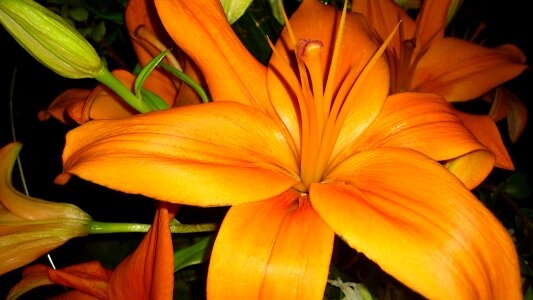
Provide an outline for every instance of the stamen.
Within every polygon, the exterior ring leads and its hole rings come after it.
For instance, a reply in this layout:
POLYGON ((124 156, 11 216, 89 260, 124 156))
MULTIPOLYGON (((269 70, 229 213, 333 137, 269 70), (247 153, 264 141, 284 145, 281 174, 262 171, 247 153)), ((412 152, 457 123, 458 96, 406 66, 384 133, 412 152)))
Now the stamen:
POLYGON ((334 48, 330 67, 328 72, 327 81, 324 94, 324 107, 326 108, 324 111, 324 119, 326 119, 330 113, 334 90, 336 73, 339 62, 340 50, 341 50, 342 40, 346 19, 347 5, 348 1, 345 1, 344 4, 336 35, 335 40, 334 48))
MULTIPOLYGON (((363 84, 366 78, 379 59, 380 59, 385 50, 386 50, 394 35, 397 31, 401 22, 399 22, 387 38, 374 54, 361 72, 354 84, 354 85, 350 92, 353 92, 354 90, 358 90, 360 85, 363 84)), ((334 133, 335 131, 337 137, 343 123, 348 114, 351 110, 353 103, 348 102, 343 105, 336 121, 334 133)), ((353 99, 356 97, 348 97, 348 99, 353 99)))
POLYGON ((301 172, 302 180, 307 186, 313 179, 313 165, 309 162, 315 161, 321 140, 321 132, 319 128, 318 114, 322 114, 317 109, 317 104, 313 94, 318 94, 322 95, 322 79, 320 61, 320 50, 322 46, 322 42, 303 39, 298 42, 295 49, 295 53, 297 57, 298 64, 303 95, 309 118, 307 124, 302 122, 302 129, 308 128, 308 134, 302 137, 302 149, 301 172), (302 60, 305 63, 311 76, 312 83, 310 83, 305 67, 301 64, 302 60), (311 85, 313 86, 313 90, 320 89, 320 92, 311 92, 311 85), (309 70, 308 62, 312 66, 309 70), (320 75, 320 79, 316 78, 320 75))
POLYGON ((360 73, 350 71, 346 77, 345 82, 353 82, 353 85, 349 86, 342 85, 333 104, 332 110, 329 115, 323 137, 319 155, 316 164, 316 170, 322 172, 326 169, 328 163, 335 144, 344 122, 346 118, 351 111, 354 104, 350 99, 356 99, 356 97, 349 97, 350 93, 357 91, 377 62, 381 57, 384 51, 386 50, 394 35, 397 31, 400 23, 399 22, 392 32, 374 54, 360 73), (350 89, 346 90, 347 86, 350 89))
POLYGON ((317 114, 318 136, 321 137, 324 124, 324 108, 323 93, 324 85, 323 72, 321 58, 321 50, 323 46, 323 42, 316 40, 311 40, 303 39, 299 41, 297 46, 299 58, 303 61, 310 75, 313 94, 314 101, 314 105, 316 108, 317 114))

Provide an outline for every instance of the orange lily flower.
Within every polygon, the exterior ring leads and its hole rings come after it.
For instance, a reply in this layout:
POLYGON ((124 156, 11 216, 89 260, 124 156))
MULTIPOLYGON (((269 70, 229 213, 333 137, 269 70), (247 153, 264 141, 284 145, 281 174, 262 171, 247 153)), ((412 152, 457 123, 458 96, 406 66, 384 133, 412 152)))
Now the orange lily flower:
POLYGON ((51 202, 27 196, 19 192, 12 186, 11 175, 16 158, 22 146, 20 143, 15 142, 7 145, 0 149, 0 262, 0 275, 25 265, 35 260, 68 241, 69 239, 88 235, 89 225, 91 217, 73 204, 51 202))
MULTIPOLYGON (((352 11, 359 12, 366 16, 378 39, 384 40, 401 18, 400 34, 393 38, 386 53, 391 72, 391 83, 390 92, 395 93, 407 91, 437 93, 450 102, 459 102, 471 100, 482 96, 498 86, 522 73, 526 68, 524 54, 514 45, 504 45, 491 49, 457 38, 445 37, 444 33, 450 0, 425 0, 415 21, 399 6, 391 0, 355 0, 352 6, 352 11)), ((460 114, 461 118, 465 117, 465 124, 473 133, 495 156, 495 167, 513 170, 514 166, 504 145, 499 132, 493 120, 487 116, 467 114, 460 114)), ((471 188, 477 186, 486 176, 479 176, 479 169, 472 174, 462 174, 458 169, 469 172, 473 169, 465 164, 471 163, 472 157, 463 157, 448 164, 450 169, 460 177, 478 176, 470 179, 471 184, 466 184, 471 188)))
POLYGON ((25 268, 22 281, 12 288, 7 299, 13 299, 36 287, 53 284, 60 284, 75 289, 55 298, 58 299, 172 299, 174 282, 173 249, 169 225, 171 220, 176 212, 177 206, 166 203, 160 201, 153 224, 135 251, 127 257, 112 271, 106 269, 99 262, 87 262, 57 270, 44 265, 36 265, 25 268))
POLYGON ((387 44, 378 48, 361 14, 343 14, 314 0, 304 0, 291 19, 274 48, 274 53, 267 67, 258 63, 239 41, 228 24, 219 1, 156 0, 157 11, 165 27, 178 46, 191 57, 203 72, 214 102, 148 113, 117 120, 100 120, 89 122, 69 132, 63 154, 64 172, 55 179, 63 184, 73 175, 124 192, 137 193, 168 202, 207 207, 231 205, 218 233, 211 256, 207 286, 208 299, 323 299, 335 234, 374 261, 384 270, 424 296, 433 299, 519 299, 521 295, 517 257, 513 243, 503 226, 470 192, 463 183, 436 161, 446 160, 483 148, 464 126, 446 101, 435 94, 401 93, 389 96, 389 69, 381 55, 387 44))
MULTIPOLYGON (((39 113, 39 120, 46 120, 51 116, 64 123, 73 123, 81 124, 92 119, 103 119, 120 118, 137 113, 130 107, 117 95, 102 84, 98 84, 95 89, 68 89, 56 97, 47 109, 39 113)), ((154 4, 145 0, 133 0, 128 2, 125 13, 125 19, 128 30, 132 38, 134 49, 141 66, 145 66, 154 57, 168 48, 173 47, 170 39, 157 18, 150 17, 149 10, 155 10, 154 4)), ((152 71, 144 85, 144 87, 160 96, 170 107, 194 104, 200 103, 200 98, 188 85, 176 80, 173 76, 157 68, 152 71)), ((177 52, 180 56, 179 60, 172 54, 167 55, 166 62, 179 70, 184 72, 197 82, 202 82, 197 69, 191 61, 181 53, 177 52)), ((128 71, 119 69, 112 72, 124 85, 132 89, 136 77, 128 71)))

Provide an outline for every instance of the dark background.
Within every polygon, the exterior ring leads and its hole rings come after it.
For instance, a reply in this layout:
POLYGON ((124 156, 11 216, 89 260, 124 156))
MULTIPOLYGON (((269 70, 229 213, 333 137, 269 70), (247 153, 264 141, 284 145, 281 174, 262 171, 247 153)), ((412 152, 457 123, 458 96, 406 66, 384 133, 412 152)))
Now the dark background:
MULTIPOLYGON (((0 49, 3 59, 0 65, 0 145, 4 145, 12 141, 11 124, 11 112, 17 139, 24 145, 20 155, 29 191, 32 196, 50 200, 76 203, 99 221, 130 221, 151 222, 153 206, 150 201, 141 197, 126 195, 108 190, 75 178, 65 186, 58 186, 53 183, 53 178, 61 172, 61 152, 68 127, 52 119, 44 122, 37 121, 37 113, 47 107, 54 97, 67 88, 76 87, 93 87, 95 83, 92 79, 82 80, 73 80, 63 78, 43 67, 24 51, 4 30, 0 27, 0 49)), ((533 17, 529 8, 530 1, 522 0, 501 1, 465 0, 462 10, 452 25, 459 32, 471 31, 480 22, 486 22, 487 28, 483 34, 486 46, 495 46, 506 43, 512 43, 522 49, 528 59, 533 58, 532 41, 533 17)), ((514 144, 508 143, 509 150, 518 171, 530 172, 532 167, 531 152, 531 124, 528 124, 525 134, 514 144)), ((504 85, 512 91, 531 109, 533 79, 530 70, 526 70, 522 75, 504 85)), ((78 262, 69 251, 77 246, 75 240, 68 243, 66 247, 52 253, 57 265, 61 267, 78 262)), ((11 286, 20 280, 20 270, 16 270, 0 277, 0 297, 3 297, 11 286)), ((128 41, 120 44, 125 49, 116 49, 122 53, 130 53, 128 41)), ((131 235, 126 241, 134 244, 140 235, 131 235)), ((133 56, 126 55, 124 59, 125 63, 133 62, 133 56)), ((505 121, 501 126, 502 135, 506 135, 505 121)), ((18 175, 13 173, 15 184, 19 187, 18 175)), ((117 237, 111 236, 110 243, 117 237)), ((38 262, 46 263, 45 259, 38 262)), ((107 262, 111 265, 115 262, 107 262)))

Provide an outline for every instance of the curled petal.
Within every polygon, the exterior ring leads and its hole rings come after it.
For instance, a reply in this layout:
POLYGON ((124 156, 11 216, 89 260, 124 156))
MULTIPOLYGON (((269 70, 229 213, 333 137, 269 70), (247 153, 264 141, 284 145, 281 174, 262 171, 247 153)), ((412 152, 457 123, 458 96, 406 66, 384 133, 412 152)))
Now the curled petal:
POLYGON ((514 170, 514 166, 510 156, 503 142, 499 131, 494 121, 488 116, 468 114, 458 111, 456 113, 461 119, 465 125, 481 143, 493 153, 495 157, 495 166, 501 168, 510 170, 514 170))
POLYGON ((320 219, 309 203, 307 197, 289 191, 269 200, 233 206, 226 216, 216 239, 210 262, 208 280, 208 299, 322 299, 326 282, 333 244, 334 235, 330 228, 320 219))
POLYGON ((408 149, 394 148, 382 148, 361 153, 350 158, 333 171, 323 183, 312 184, 310 189, 311 204, 326 223, 352 247, 368 256, 387 272, 428 299, 521 299, 520 276, 515 246, 507 231, 491 213, 466 189, 462 183, 439 164, 423 155, 408 149))
POLYGON ((250 107, 232 102, 217 102, 208 104, 188 106, 150 113, 119 120, 93 121, 71 131, 67 136, 67 142, 63 155, 65 172, 73 174, 102 185, 130 193, 141 193, 150 197, 171 202, 203 206, 223 205, 264 199, 280 193, 298 182, 296 177, 298 166, 285 137, 269 117, 250 107))
POLYGON ((468 189, 472 190, 484 181, 493 169, 495 161, 494 155, 488 150, 483 149, 473 151, 452 159, 444 163, 445 167, 453 174, 463 182, 468 189))

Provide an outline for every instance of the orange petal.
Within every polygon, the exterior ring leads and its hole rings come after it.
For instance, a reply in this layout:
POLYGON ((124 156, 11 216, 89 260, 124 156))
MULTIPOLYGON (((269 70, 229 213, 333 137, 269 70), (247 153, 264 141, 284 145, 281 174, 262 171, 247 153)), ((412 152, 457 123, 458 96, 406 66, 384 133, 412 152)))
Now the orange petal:
POLYGON ((76 290, 72 290, 74 291, 69 291, 65 293, 49 298, 47 299, 50 300, 101 300, 101 298, 95 297, 76 290))
POLYGON ((455 112, 461 119, 467 128, 468 128, 481 144, 490 150, 495 155, 495 166, 503 169, 514 170, 514 166, 510 156, 503 142, 498 129, 494 121, 489 116, 469 114, 458 111, 455 112))
POLYGON ((220 1, 213 0, 207 1, 193 1, 160 0, 156 1, 157 11, 165 28, 179 47, 190 56, 204 74, 213 100, 234 101, 254 106, 266 112, 269 106, 266 85, 266 68, 257 61, 240 42, 227 21, 220 1))
POLYGON ((207 288, 209 299, 322 299, 326 283, 333 245, 334 235, 327 225, 318 217, 305 196, 300 196, 294 192, 287 192, 274 198, 259 202, 233 206, 226 216, 216 239, 210 262, 207 288))
POLYGON ((49 269, 48 273, 49 279, 55 283, 76 289, 84 294, 92 296, 98 299, 108 299, 108 284, 112 272, 104 268, 99 262, 94 261, 92 262, 84 263, 68 267, 58 270, 49 269))
MULTIPOLYGON (((73 120, 68 120, 66 119, 68 108, 79 103, 84 103, 91 93, 91 90, 87 89, 76 89, 68 89, 63 92, 55 98, 47 109, 39 112, 38 116, 39 120, 43 121, 48 119, 51 116, 63 123, 68 124, 73 120)), ((79 120, 72 119, 77 122, 79 120)))
POLYGON ((504 49, 482 47, 476 44, 454 38, 445 38, 434 43, 421 59, 416 68, 409 90, 420 92, 433 92, 445 97, 448 102, 465 101, 481 96, 490 90, 515 77, 524 71, 526 67, 516 55, 504 49))
MULTIPOLYGON (((149 31, 154 34, 169 47, 173 46, 170 37, 166 33, 160 21, 157 17, 155 6, 152 1, 144 0, 132 0, 128 2, 125 12, 125 22, 131 37, 135 36, 135 30, 140 26, 144 26, 149 31)), ((145 65, 154 57, 134 40, 132 44, 142 67, 145 65)))
POLYGON ((48 277, 48 273, 49 267, 41 264, 33 265, 34 266, 27 267, 23 270, 22 275, 23 276, 22 280, 15 285, 11 289, 5 299, 16 299, 20 297, 27 292, 35 288, 42 286, 48 285, 52 285, 53 283, 48 277))
POLYGON ((446 21, 450 0, 424 0, 416 20, 417 26, 416 38, 417 50, 423 51, 432 44, 433 41, 438 41, 444 37, 446 21))
POLYGON ((169 223, 173 217, 175 208, 167 203, 160 202, 152 226, 145 236, 136 250, 119 264, 114 271, 109 282, 109 299, 172 299, 174 284, 174 276, 173 249, 169 223))
MULTIPOLYGON (((340 50, 337 64, 333 64, 332 59, 340 14, 336 9, 324 5, 318 1, 304 1, 292 16, 289 22, 296 39, 306 39, 322 41, 321 58, 324 67, 323 76, 332 86, 334 91, 343 90, 344 103, 352 102, 351 112, 348 116, 350 126, 345 126, 338 141, 339 147, 343 147, 348 142, 373 120, 381 108, 382 103, 388 92, 389 74, 385 61, 381 60, 373 67, 364 84, 360 84, 357 88, 353 88, 353 80, 345 80, 349 72, 359 74, 378 48, 369 30, 365 20, 361 15, 349 13, 346 17, 340 50), (335 78, 327 78, 330 67, 335 69, 335 78), (348 140, 344 139, 349 136, 348 140)), ((290 67, 296 65, 294 47, 287 27, 282 33, 276 44, 277 53, 270 59, 267 79, 270 98, 278 114, 283 120, 295 141, 299 141, 300 121, 296 112, 298 105, 293 90, 301 89, 293 79, 292 83, 287 74, 298 74, 298 70, 290 67)))
MULTIPOLYGON (((126 117, 138 113, 115 93, 100 83, 93 90, 88 97, 69 106, 67 110, 70 117, 80 124, 84 123, 92 119, 98 120, 107 119, 117 119, 126 117)), ((168 83, 167 78, 159 72, 153 72, 147 79, 143 87, 157 94, 170 106, 174 105, 177 92, 173 85, 168 83)), ((132 89, 135 81, 135 76, 126 70, 117 69, 112 72, 115 77, 127 87, 132 89)))
POLYGON ((438 161, 451 159, 484 148, 471 134, 456 115, 451 105, 438 95, 422 93, 399 93, 388 97, 381 112, 373 123, 342 153, 338 156, 332 164, 334 166, 354 153, 369 149, 375 149, 381 147, 396 147, 409 148, 425 154, 438 161))
MULTIPOLYGON (((400 20, 402 21, 401 27, 403 37, 406 39, 410 39, 415 36, 416 24, 414 20, 398 5, 394 1, 388 0, 357 0, 352 2, 352 11, 363 14, 368 20, 370 26, 382 42, 394 29, 400 20)), ((398 54, 401 47, 401 38, 399 34, 396 34, 389 45, 398 54)))
POLYGON ((283 135, 271 119, 253 108, 233 102, 219 102, 182 107, 140 115, 120 120, 93 121, 69 132, 63 156, 65 172, 73 174, 102 185, 130 193, 141 193, 150 197, 171 202, 201 206, 226 205, 234 203, 260 200, 276 195, 297 183, 298 165, 283 135))
POLYGON ((500 86, 496 90, 491 108, 488 115, 496 121, 507 118, 508 131, 511 142, 515 143, 524 131, 527 123, 528 116, 528 112, 527 108, 521 100, 509 90, 504 87, 500 86))
POLYGON ((492 214, 453 176, 439 164, 412 150, 397 148, 384 148, 360 153, 347 160, 332 172, 324 183, 313 183, 310 188, 311 204, 326 223, 352 247, 376 262, 382 269, 428 299, 521 299, 520 276, 517 255, 513 242, 506 230, 492 214))
POLYGON ((450 160, 444 163, 445 167, 465 184, 468 189, 472 190, 484 181, 493 169, 495 160, 494 154, 488 150, 483 149, 470 152, 456 158, 450 160))

